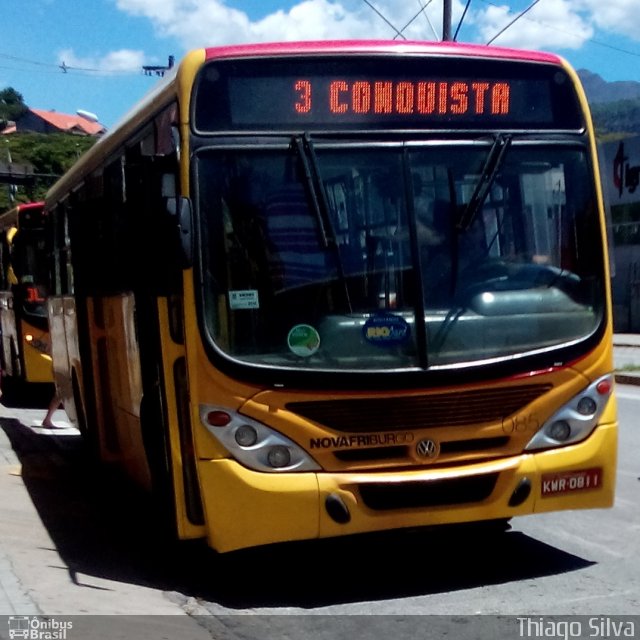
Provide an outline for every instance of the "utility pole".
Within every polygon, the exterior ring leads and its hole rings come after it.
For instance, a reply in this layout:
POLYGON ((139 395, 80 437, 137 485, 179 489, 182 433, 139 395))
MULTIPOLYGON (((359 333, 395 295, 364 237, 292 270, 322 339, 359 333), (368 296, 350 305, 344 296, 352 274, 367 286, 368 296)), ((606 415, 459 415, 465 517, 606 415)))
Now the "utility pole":
POLYGON ((174 68, 175 58, 172 54, 168 58, 168 62, 167 66, 145 65, 142 68, 144 75, 150 76, 153 75, 163 77, 167 71, 174 68))
POLYGON ((452 15, 452 4, 451 0, 443 0, 443 20, 442 41, 451 41, 452 39, 451 33, 452 15))

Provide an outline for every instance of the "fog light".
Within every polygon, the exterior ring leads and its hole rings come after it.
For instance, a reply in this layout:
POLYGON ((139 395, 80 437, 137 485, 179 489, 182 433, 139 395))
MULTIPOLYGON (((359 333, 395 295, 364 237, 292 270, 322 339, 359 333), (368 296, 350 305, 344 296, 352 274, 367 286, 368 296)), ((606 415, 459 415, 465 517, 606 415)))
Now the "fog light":
POLYGON ((587 396, 580 399, 577 405, 577 410, 581 415, 588 416, 595 414, 597 407, 597 403, 591 398, 587 396))
POLYGON ((559 442, 563 442, 569 438, 571 434, 571 428, 567 421, 560 420, 551 424, 547 429, 547 435, 555 440, 559 442))
POLYGON ((250 447, 254 445, 257 441, 258 436, 256 430, 252 426, 245 424, 239 426, 234 435, 236 441, 238 445, 245 447, 250 447))
POLYGON ((282 445, 278 445, 272 447, 269 451, 267 457, 269 464, 274 468, 282 468, 288 466, 291 461, 291 456, 288 448, 282 445))

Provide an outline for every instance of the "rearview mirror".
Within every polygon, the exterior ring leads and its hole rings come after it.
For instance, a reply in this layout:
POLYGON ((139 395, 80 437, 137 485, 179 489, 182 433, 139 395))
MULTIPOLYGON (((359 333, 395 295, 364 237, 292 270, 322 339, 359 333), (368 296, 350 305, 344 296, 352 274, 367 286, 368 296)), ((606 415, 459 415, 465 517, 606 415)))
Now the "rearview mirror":
POLYGON ((176 196, 167 199, 167 211, 171 217, 175 222, 178 235, 178 244, 181 254, 183 268, 190 268, 193 263, 193 241, 192 218, 192 209, 190 199, 182 196, 176 196))

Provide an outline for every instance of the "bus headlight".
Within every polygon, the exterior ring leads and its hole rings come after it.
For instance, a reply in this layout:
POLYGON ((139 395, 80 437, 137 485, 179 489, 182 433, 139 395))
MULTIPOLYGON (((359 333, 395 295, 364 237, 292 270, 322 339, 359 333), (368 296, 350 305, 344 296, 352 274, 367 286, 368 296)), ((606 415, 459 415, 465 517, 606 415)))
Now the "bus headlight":
POLYGON ((255 445, 257 441, 258 437, 256 430, 250 425, 246 424, 242 424, 235 430, 234 437, 237 444, 242 447, 251 447, 255 445))
POLYGON ((208 405, 200 405, 200 420, 207 429, 229 452, 233 458, 245 466, 255 470, 269 472, 313 471, 318 471, 322 469, 306 451, 287 437, 257 421, 225 408, 208 405))
POLYGON ((552 439, 558 442, 564 442, 570 439, 571 433, 571 428, 569 424, 566 420, 558 420, 551 423, 545 430, 547 435, 552 439))
POLYGON ((606 375, 591 384, 562 407, 543 424, 526 446, 526 450, 536 450, 561 446, 581 441, 588 437, 595 428, 607 402, 613 390, 613 383, 614 379, 612 375, 606 375))
POLYGON ((267 457, 269 464, 275 469, 284 468, 289 466, 291 462, 291 455, 287 446, 277 445, 270 448, 267 457))

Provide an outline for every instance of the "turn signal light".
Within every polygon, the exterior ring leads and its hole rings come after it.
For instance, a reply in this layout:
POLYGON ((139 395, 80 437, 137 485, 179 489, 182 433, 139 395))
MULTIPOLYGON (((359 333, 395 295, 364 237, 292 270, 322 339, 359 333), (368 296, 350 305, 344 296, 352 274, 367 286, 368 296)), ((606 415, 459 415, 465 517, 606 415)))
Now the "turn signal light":
POLYGON ((206 414, 206 421, 208 425, 216 427, 225 427, 231 422, 232 418, 227 412, 221 411, 211 411, 206 414))

